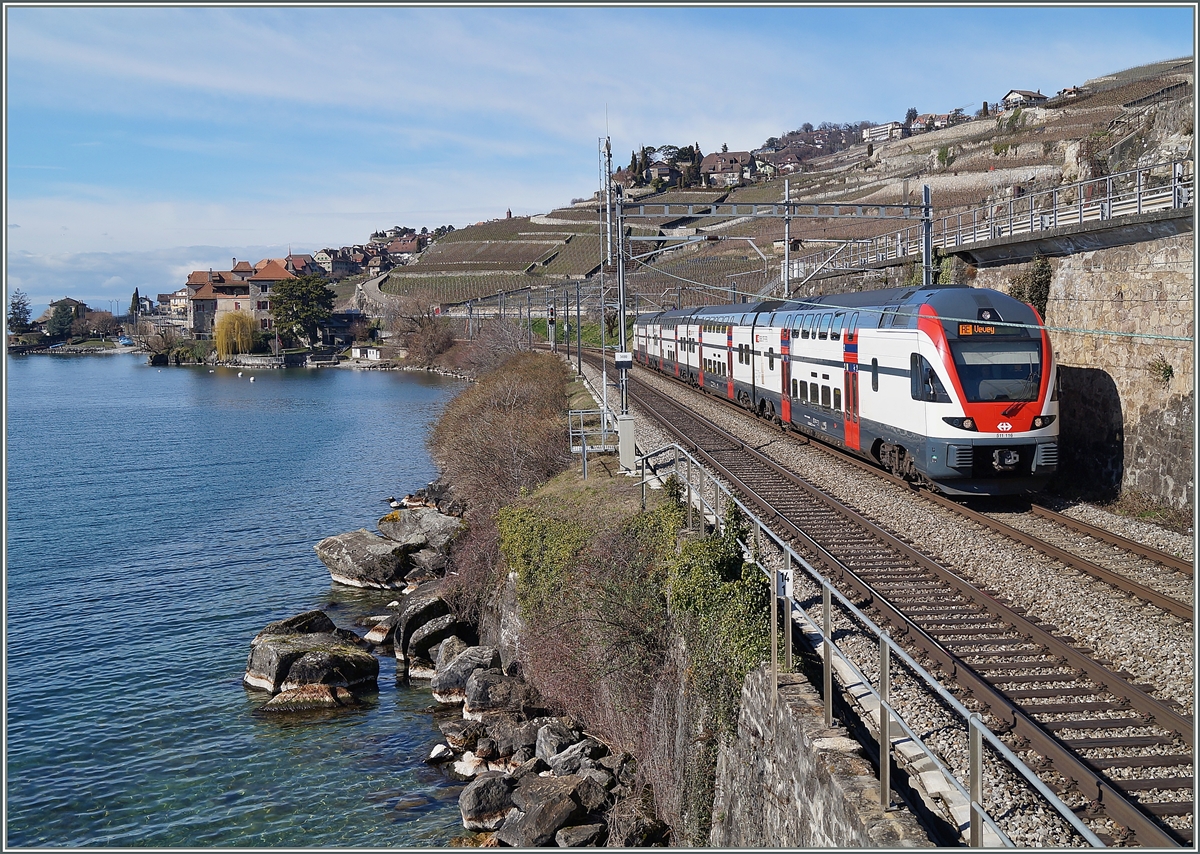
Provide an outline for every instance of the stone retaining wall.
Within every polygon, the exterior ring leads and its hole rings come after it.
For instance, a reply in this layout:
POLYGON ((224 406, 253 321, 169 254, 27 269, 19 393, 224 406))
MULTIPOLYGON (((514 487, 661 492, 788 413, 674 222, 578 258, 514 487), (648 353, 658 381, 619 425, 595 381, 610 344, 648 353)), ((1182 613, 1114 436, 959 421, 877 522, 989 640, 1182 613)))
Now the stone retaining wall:
MULTIPOLYGON (((1195 299, 1193 233, 1188 233, 1047 259, 1053 271, 1046 320, 1059 365, 1061 382, 1059 482, 1092 499, 1111 500, 1125 493, 1141 493, 1159 505, 1191 513, 1194 498, 1193 465, 1194 362, 1193 347, 1195 299)), ((801 291, 806 295, 895 287, 904 283, 908 267, 898 264, 861 274, 833 276, 811 280, 801 291)), ((1012 263, 977 269, 970 284, 1007 292, 1013 279, 1027 271, 1031 263, 1012 263)))
POLYGON ((935 846, 912 813, 905 809, 881 811, 878 781, 873 765, 863 754, 862 747, 840 727, 826 728, 821 697, 802 675, 781 674, 775 711, 770 708, 771 682, 769 668, 764 667, 749 675, 744 683, 737 740, 722 747, 718 756, 711 843, 714 847, 853 848, 923 848, 935 846))
MULTIPOLYGON (((1061 372, 1060 477, 1103 499, 1129 492, 1142 493, 1166 506, 1190 512, 1194 500, 1193 465, 1194 362, 1191 338, 1194 334, 1193 234, 1186 234, 1049 259, 1053 272, 1046 321, 1061 372)), ((1028 265, 1020 264, 979 269, 974 285, 1004 290, 1028 265)))

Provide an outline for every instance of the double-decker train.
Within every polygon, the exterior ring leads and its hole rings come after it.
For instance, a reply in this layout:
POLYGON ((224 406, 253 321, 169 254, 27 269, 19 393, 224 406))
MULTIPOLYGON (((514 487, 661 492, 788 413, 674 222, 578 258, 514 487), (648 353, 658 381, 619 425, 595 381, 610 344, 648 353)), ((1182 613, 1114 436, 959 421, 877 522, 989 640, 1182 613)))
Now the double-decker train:
POLYGON ((634 357, 640 364, 737 402, 752 412, 875 461, 898 476, 953 495, 998 495, 1037 490, 1056 471, 1058 452, 1057 364, 1036 309, 995 290, 959 286, 940 286, 932 288, 897 288, 788 300, 682 308, 638 316, 634 333, 634 357))

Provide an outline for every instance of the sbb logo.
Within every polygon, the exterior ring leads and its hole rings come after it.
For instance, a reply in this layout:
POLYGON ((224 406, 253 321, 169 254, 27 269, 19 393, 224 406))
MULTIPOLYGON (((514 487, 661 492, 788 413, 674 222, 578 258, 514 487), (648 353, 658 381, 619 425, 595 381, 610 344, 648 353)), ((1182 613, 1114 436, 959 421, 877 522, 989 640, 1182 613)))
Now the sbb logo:
POLYGON ((1000 422, 997 426, 998 431, 1003 432, 1012 432, 1012 424, 1008 422, 1000 422))

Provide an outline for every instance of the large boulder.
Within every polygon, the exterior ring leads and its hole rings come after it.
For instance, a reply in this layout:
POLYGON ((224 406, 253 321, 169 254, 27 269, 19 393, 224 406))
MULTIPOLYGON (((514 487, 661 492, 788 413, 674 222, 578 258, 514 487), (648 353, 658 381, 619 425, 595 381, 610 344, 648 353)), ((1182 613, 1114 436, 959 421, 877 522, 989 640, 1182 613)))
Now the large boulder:
POLYGON ((413 547, 414 551, 427 547, 440 551, 446 547, 462 527, 461 519, 441 514, 438 510, 428 507, 419 507, 411 509, 398 509, 378 520, 378 530, 386 538, 400 544, 413 547))
POLYGON ((414 666, 423 670, 428 670, 430 678, 434 675, 433 670, 437 647, 448 638, 462 632, 465 628, 453 614, 446 614, 431 620, 416 628, 409 637, 404 656, 410 665, 410 675, 413 675, 414 666))
POLYGON ((510 798, 517 809, 507 817, 496 834, 496 840, 503 845, 522 848, 540 847, 549 844, 559 830, 586 813, 572 796, 578 779, 568 777, 545 777, 526 775, 520 779, 510 798))
POLYGON ((556 844, 560 847, 598 847, 605 838, 605 826, 600 823, 563 827, 555 836, 556 844))
POLYGON ((568 726, 563 721, 556 719, 539 728, 536 740, 536 756, 548 764, 553 757, 569 747, 581 741, 582 735, 579 731, 568 726))
MULTIPOLYGON (((304 685, 318 684, 351 688, 366 688, 376 685, 379 669, 379 661, 373 655, 356 647, 341 643, 323 644, 319 642, 292 663, 279 690, 286 691, 304 685)), ((320 636, 311 635, 302 637, 313 639, 320 636)))
POLYGON ((464 828, 471 830, 497 830, 515 809, 512 799, 514 781, 509 777, 493 772, 484 772, 464 788, 459 797, 459 803, 464 828))
POLYGON ((532 688, 519 678, 507 676, 497 669, 476 669, 467 680, 464 695, 464 717, 481 721, 484 714, 496 712, 523 714, 529 709, 536 707, 537 700, 536 695, 532 688))
POLYGON ((560 776, 572 774, 595 767, 594 761, 608 751, 603 745, 591 738, 586 738, 545 759, 555 775, 560 776))
POLYGON ((383 538, 364 529, 325 538, 314 546, 318 556, 328 569, 334 582, 357 587, 391 589, 406 587, 404 577, 412 568, 410 555, 421 546, 405 545, 383 538))
POLYGON ((403 660, 407 652, 409 640, 416 629, 434 619, 450 613, 449 605, 440 595, 440 586, 435 582, 420 587, 407 596, 400 611, 399 621, 394 637, 394 648, 398 660, 403 660))
POLYGON ((486 646, 468 647, 443 664, 439 662, 437 671, 431 682, 431 687, 434 698, 440 703, 464 703, 466 696, 466 688, 468 680, 475 671, 500 668, 500 655, 494 647, 486 646))
POLYGON ((376 683, 379 667, 378 660, 363 648, 365 642, 352 632, 340 629, 321 611, 311 611, 285 620, 270 623, 252 640, 244 680, 247 686, 268 691, 274 694, 304 685, 318 684, 348 688, 371 687, 376 683))
POLYGON ((442 722, 437 725, 451 748, 458 752, 473 750, 479 738, 485 735, 486 729, 480 722, 463 719, 455 719, 442 722))

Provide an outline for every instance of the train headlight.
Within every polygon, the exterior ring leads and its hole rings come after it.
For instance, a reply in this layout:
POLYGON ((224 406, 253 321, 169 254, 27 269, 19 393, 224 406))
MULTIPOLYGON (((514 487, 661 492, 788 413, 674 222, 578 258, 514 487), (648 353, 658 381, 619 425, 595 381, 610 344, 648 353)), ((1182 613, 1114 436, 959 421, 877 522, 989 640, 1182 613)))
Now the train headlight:
POLYGON ((971 431, 977 431, 976 425, 973 419, 969 417, 964 418, 960 417, 944 417, 943 421, 956 428, 971 431))
POLYGON ((1038 416, 1034 418, 1032 424, 1035 429, 1040 429, 1048 426, 1053 423, 1057 416, 1051 414, 1047 415, 1038 416))

